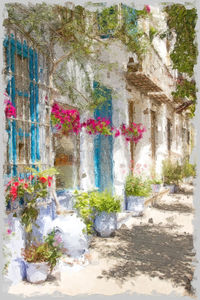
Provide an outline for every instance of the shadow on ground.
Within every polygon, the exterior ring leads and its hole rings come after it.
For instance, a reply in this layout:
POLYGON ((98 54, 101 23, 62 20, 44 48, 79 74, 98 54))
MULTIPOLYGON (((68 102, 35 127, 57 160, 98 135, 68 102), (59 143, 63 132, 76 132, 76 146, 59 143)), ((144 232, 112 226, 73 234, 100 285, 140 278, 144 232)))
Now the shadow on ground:
POLYGON ((132 278, 142 273, 153 277, 157 276, 161 279, 166 280, 172 280, 175 285, 184 286, 187 291, 192 294, 194 293, 190 282, 191 282, 193 275, 193 269, 192 262, 195 254, 193 250, 193 240, 192 235, 188 234, 182 235, 172 235, 166 232, 165 227, 159 228, 161 227, 155 225, 151 226, 147 225, 141 226, 134 226, 132 230, 126 229, 121 229, 116 232, 116 236, 111 239, 107 239, 95 238, 92 247, 97 247, 98 243, 98 252, 104 257, 115 259, 116 264, 108 270, 104 270, 101 275, 107 279, 114 278, 123 282, 130 277, 132 278), (108 245, 112 239, 112 245, 108 245))
POLYGON ((171 205, 163 203, 162 204, 160 203, 161 204, 155 203, 153 207, 158 209, 168 211, 172 211, 182 213, 192 213, 194 211, 193 208, 186 205, 184 205, 179 203, 169 204, 171 205))

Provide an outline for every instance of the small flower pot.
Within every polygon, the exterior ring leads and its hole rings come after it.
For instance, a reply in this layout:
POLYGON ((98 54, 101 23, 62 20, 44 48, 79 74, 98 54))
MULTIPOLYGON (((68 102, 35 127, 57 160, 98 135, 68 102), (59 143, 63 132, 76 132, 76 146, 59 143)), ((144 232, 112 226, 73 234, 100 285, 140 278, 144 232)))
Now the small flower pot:
POLYGON ((47 262, 43 262, 33 263, 26 262, 26 278, 28 282, 33 283, 41 283, 45 281, 46 281, 47 277, 50 272, 50 268, 47 262))
POLYGON ((176 185, 175 184, 171 184, 169 185, 165 185, 164 187, 165 189, 169 189, 169 193, 171 194, 175 193, 178 189, 176 185))
POLYGON ((152 184, 151 186, 153 194, 154 193, 159 193, 159 192, 161 188, 161 184, 152 184))
POLYGON ((95 217, 94 226, 95 230, 99 233, 101 237, 108 237, 112 235, 110 234, 113 234, 117 228, 117 220, 116 213, 111 213, 103 212, 99 214, 95 217))
POLYGON ((137 196, 127 196, 126 199, 126 210, 131 211, 133 211, 133 215, 136 216, 138 216, 142 214, 144 209, 144 205, 145 197, 137 196))

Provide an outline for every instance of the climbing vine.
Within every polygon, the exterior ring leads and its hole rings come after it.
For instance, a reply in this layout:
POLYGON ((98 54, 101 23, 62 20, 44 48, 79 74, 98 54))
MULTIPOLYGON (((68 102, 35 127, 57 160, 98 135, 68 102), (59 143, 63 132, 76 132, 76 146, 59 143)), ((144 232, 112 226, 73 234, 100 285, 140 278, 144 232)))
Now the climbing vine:
MULTIPOLYGON (((146 5, 143 10, 138 11, 125 5, 121 5, 121 10, 116 5, 93 12, 90 11, 80 5, 69 8, 68 6, 50 5, 43 3, 39 3, 27 6, 17 3, 5 4, 8 12, 8 18, 3 21, 5 26, 14 24, 18 26, 24 37, 30 39, 38 49, 43 53, 48 54, 50 61, 50 80, 62 95, 68 95, 72 102, 80 104, 80 109, 94 108, 99 105, 99 98, 97 102, 91 83, 86 65, 88 61, 92 64, 93 69, 98 69, 102 62, 99 58, 98 51, 102 44, 105 48, 108 44, 108 41, 102 39, 108 36, 121 40, 127 47, 129 51, 135 52, 140 60, 146 49, 146 41, 144 41, 144 33, 137 29, 137 21, 139 17, 147 17, 150 12, 150 7, 146 5), (77 85, 76 74, 70 74, 67 69, 71 61, 75 61, 84 78, 82 88, 77 85), (56 58, 55 47, 58 43, 61 47, 64 54, 60 57, 56 58), (122 17, 120 22, 120 16, 122 17)), ((103 65, 103 69, 111 67, 103 65)), ((106 99, 101 99, 101 103, 106 99)))
POLYGON ((184 79, 180 78, 177 83, 177 89, 173 94, 175 98, 182 98, 182 99, 186 97, 194 102, 191 108, 191 115, 194 115, 194 107, 196 100, 196 84, 193 79, 194 71, 194 66, 197 61, 198 50, 197 49, 197 45, 195 41, 196 37, 195 29, 197 18, 197 12, 195 8, 187 9, 184 5, 178 4, 174 4, 166 7, 165 10, 168 15, 168 24, 169 30, 166 34, 169 38, 174 30, 176 34, 176 40, 173 51, 170 56, 172 60, 173 64, 173 68, 178 70, 179 72, 187 75, 190 79, 184 79))

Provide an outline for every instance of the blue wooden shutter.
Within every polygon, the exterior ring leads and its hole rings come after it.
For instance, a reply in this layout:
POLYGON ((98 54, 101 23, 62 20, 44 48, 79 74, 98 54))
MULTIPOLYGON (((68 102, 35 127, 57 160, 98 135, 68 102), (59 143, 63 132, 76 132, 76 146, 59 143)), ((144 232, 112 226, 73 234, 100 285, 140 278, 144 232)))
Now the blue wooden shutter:
MULTIPOLYGON (((112 190, 113 182, 113 136, 107 136, 97 135, 94 139, 94 151, 95 181, 96 188, 97 186, 100 191, 106 190, 104 189, 112 190)), ((100 96, 106 97, 107 100, 97 108, 94 113, 94 118, 100 117, 104 117, 110 120, 112 126, 112 99, 111 90, 104 87, 100 86, 98 82, 95 81, 93 85, 95 92, 97 97, 100 96)))

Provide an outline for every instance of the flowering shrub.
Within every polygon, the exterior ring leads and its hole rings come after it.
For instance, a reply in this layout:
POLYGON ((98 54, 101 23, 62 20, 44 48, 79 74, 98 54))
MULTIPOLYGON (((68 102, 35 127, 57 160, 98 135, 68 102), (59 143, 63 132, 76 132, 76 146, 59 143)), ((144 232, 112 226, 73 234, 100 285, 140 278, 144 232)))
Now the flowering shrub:
POLYGON ((33 263, 42 262, 47 262, 49 265, 52 271, 56 264, 58 260, 62 255, 66 249, 64 249, 62 239, 60 235, 53 230, 45 239, 46 240, 42 243, 37 243, 28 245, 25 249, 22 250, 22 254, 24 258, 27 262, 33 263))
POLYGON ((145 127, 142 127, 142 124, 137 124, 133 122, 130 126, 127 126, 124 124, 121 125, 121 134, 125 137, 126 141, 133 141, 134 143, 138 143, 138 142, 143 136, 143 132, 147 131, 146 130, 145 127))
POLYGON ((108 120, 107 119, 98 117, 97 120, 93 119, 88 119, 86 122, 82 123, 82 127, 84 127, 86 128, 86 132, 91 135, 92 134, 96 135, 97 134, 108 135, 112 135, 112 130, 113 128, 109 125, 112 123, 108 120))
POLYGON ((135 175, 136 176, 130 175, 129 175, 126 180, 125 188, 126 196, 134 196, 147 197, 150 195, 151 191, 151 182, 147 179, 144 180, 141 176, 135 175))
POLYGON ((27 179, 15 178, 8 183, 6 187, 6 200, 7 206, 10 202, 12 208, 13 203, 15 204, 16 200, 23 197, 24 203, 22 209, 17 211, 15 214, 17 217, 17 213, 21 218, 21 222, 25 227, 26 232, 32 232, 32 225, 36 220, 38 216, 38 212, 37 201, 38 198, 45 198, 48 193, 48 188, 51 187, 53 175, 57 174, 56 169, 52 168, 42 171, 41 170, 37 171, 32 168, 26 168, 33 173, 27 179))
POLYGON ((5 91, 4 96, 6 97, 4 101, 4 102, 6 105, 5 110, 5 114, 7 118, 14 117, 16 118, 16 109, 13 105, 9 98, 8 99, 8 95, 5 91))
POLYGON ((52 122, 54 126, 55 126, 57 130, 63 129, 64 131, 68 133, 72 132, 76 134, 80 133, 81 127, 79 112, 76 110, 67 110, 63 109, 60 107, 55 103, 52 108, 51 117, 52 122))

